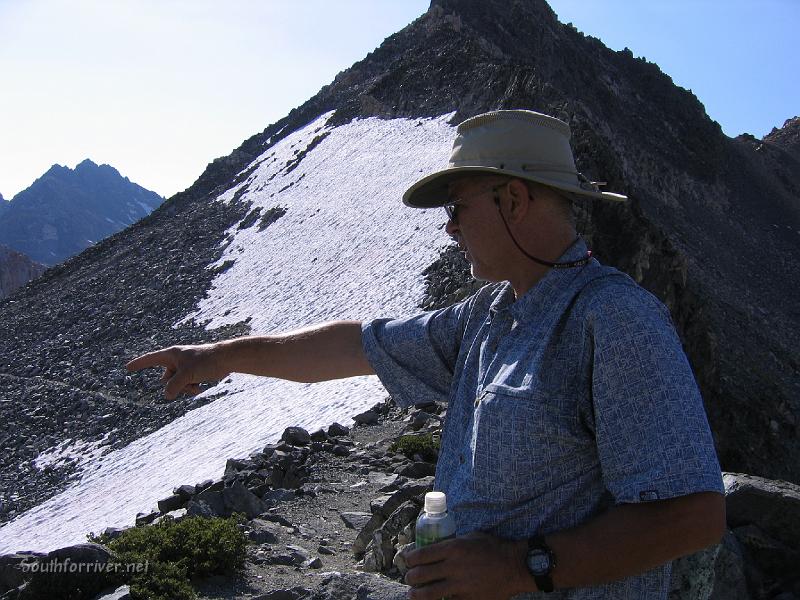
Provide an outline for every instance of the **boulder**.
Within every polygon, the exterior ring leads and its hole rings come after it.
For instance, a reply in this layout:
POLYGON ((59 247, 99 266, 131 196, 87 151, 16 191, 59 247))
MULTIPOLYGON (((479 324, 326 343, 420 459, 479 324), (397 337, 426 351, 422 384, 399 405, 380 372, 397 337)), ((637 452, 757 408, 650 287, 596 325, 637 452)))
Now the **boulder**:
POLYGON ((311 436, 308 431, 300 427, 294 426, 285 429, 280 439, 290 445, 295 446, 303 446, 308 445, 311 441, 311 436))
POLYGON ((92 600, 131 600, 130 589, 128 585, 123 585, 109 592, 102 592, 92 600))
POLYGON ((367 573, 351 573, 330 572, 322 574, 322 583, 308 596, 303 600, 341 600, 346 599, 369 600, 407 600, 409 587, 381 576, 367 573))
POLYGON ((737 539, 729 530, 719 544, 673 561, 669 600, 751 600, 746 579, 743 551, 737 539))
POLYGON ((239 482, 235 482, 232 486, 219 491, 205 491, 198 494, 190 501, 187 507, 187 512, 191 515, 228 517, 235 513, 241 513, 251 519, 266 511, 268 507, 261 499, 239 482))
POLYGON ((92 543, 85 543, 58 549, 26 563, 26 567, 19 566, 27 583, 24 587, 24 592, 18 597, 27 599, 65 597, 92 598, 113 585, 119 584, 115 576, 103 568, 116 557, 104 546, 92 543))
POLYGON ((168 513, 174 510, 176 510, 184 506, 186 500, 181 494, 173 494, 157 502, 158 509, 162 513, 168 513))
POLYGON ((734 528, 749 524, 753 524, 770 536, 788 546, 797 546, 800 539, 800 486, 785 481, 771 480, 751 475, 736 473, 723 473, 726 495, 727 523, 734 528))
POLYGON ((365 567, 368 562, 376 571, 386 572, 391 569, 395 555, 398 535, 409 524, 414 523, 420 511, 420 505, 412 501, 406 501, 392 513, 390 517, 373 533, 373 540, 366 550, 373 553, 373 560, 369 561, 365 560, 365 567))
POLYGON ((369 410, 362 413, 360 413, 354 416, 353 419, 357 424, 366 425, 372 425, 378 423, 379 419, 379 414, 373 410, 369 410))
POLYGON ((368 523, 372 516, 372 513, 356 512, 344 512, 339 514, 346 526, 351 529, 361 530, 368 523))
POLYGON ((328 428, 328 436, 333 437, 347 436, 350 432, 349 428, 338 423, 334 422, 328 428))

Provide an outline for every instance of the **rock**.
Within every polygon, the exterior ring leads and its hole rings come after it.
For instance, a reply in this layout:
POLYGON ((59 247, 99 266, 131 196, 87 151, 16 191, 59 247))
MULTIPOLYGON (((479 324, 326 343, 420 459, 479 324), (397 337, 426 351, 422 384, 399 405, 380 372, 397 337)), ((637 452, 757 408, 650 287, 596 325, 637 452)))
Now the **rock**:
POLYGON ((352 546, 352 551, 355 556, 363 555, 368 545, 372 540, 372 536, 375 530, 382 524, 385 519, 386 518, 379 514, 373 514, 358 534, 352 546))
POLYGON ((733 529, 734 536, 746 550, 758 566, 760 570, 771 577, 780 578, 790 575, 794 575, 800 562, 800 551, 794 547, 790 547, 761 530, 758 526, 750 524, 733 529))
POLYGON ((298 586, 290 589, 275 590, 253 597, 252 600, 300 600, 301 598, 305 598, 312 592, 309 589, 298 586))
POLYGON ((130 589, 128 585, 122 585, 115 589, 114 591, 101 593, 92 600, 131 600, 130 589))
POLYGON ((186 508, 180 508, 159 516, 152 522, 155 524, 161 521, 166 518, 170 518, 176 520, 180 520, 189 513, 186 508))
POLYGON ((334 421, 328 428, 328 436, 333 437, 347 436, 350 432, 349 428, 338 423, 334 421))
POLYGON ((409 542, 411 543, 399 544, 393 560, 393 564, 399 571, 400 575, 404 577, 408 569, 408 567, 405 561, 405 554, 411 550, 413 550, 416 546, 414 542, 409 542))
POLYGON ((345 457, 350 454, 350 449, 345 446, 338 444, 333 447, 332 452, 335 456, 345 457))
POLYGON ((311 442, 311 437, 308 431, 300 427, 294 426, 285 429, 280 439, 288 444, 292 445, 305 446, 311 442))
POLYGON ((414 431, 418 431, 428 424, 433 419, 435 419, 434 415, 432 415, 422 410, 419 410, 411 416, 409 426, 410 429, 414 431))
POLYGON ((292 558, 292 564, 299 566, 312 561, 311 553, 303 547, 295 545, 287 545, 286 548, 292 558))
POLYGON ((242 513, 251 519, 266 511, 268 507, 263 501, 240 483, 236 482, 231 487, 225 488, 221 491, 204 491, 197 495, 189 503, 187 507, 188 514, 206 516, 209 510, 215 516, 228 517, 235 513, 242 513))
POLYGON ((735 536, 728 530, 721 543, 693 554, 679 558, 673 562, 669 596, 671 600, 750 600, 746 578, 742 550, 735 536))
POLYGON ((310 434, 311 440, 315 442, 324 442, 328 440, 328 436, 323 429, 320 428, 310 434))
POLYGON ((28 566, 36 562, 37 558, 47 556, 42 553, 19 552, 14 554, 0 555, 0 595, 17 588, 29 579, 28 570, 28 566))
POLYGON ((356 512, 344 512, 339 514, 346 526, 351 529, 360 530, 367 524, 372 517, 372 513, 356 512))
POLYGON ((257 465, 250 459, 243 459, 231 458, 226 461, 225 474, 226 476, 244 471, 251 471, 256 469, 257 465))
POLYGON ((106 536, 109 540, 113 540, 118 538, 122 533, 128 529, 128 527, 120 528, 112 527, 108 527, 102 531, 102 535, 106 536))
POLYGON ((372 562, 377 571, 386 572, 392 567, 395 553, 395 546, 398 534, 409 524, 414 523, 420 511, 420 505, 412 501, 406 501, 392 513, 390 517, 374 532, 371 548, 374 558, 372 562))
POLYGON ((105 572, 99 573, 97 567, 88 565, 103 565, 114 559, 114 555, 101 544, 87 543, 58 549, 36 559, 37 567, 32 567, 26 578, 28 582, 22 598, 36 598, 75 597, 90 598, 97 595, 114 583, 113 576, 105 572))
MULTIPOLYGON (((367 478, 370 483, 376 484, 382 486, 380 491, 395 491, 397 485, 401 482, 401 478, 396 474, 387 474, 376 472, 368 474, 367 478), (394 489, 386 489, 391 488, 395 485, 394 489)), ((406 483, 403 479, 401 483, 406 483)))
POLYGON ((302 564, 303 567, 308 568, 317 569, 322 567, 322 560, 318 557, 314 558, 307 561, 302 564))
POLYGON ((294 526, 290 521, 280 515, 269 513, 265 513, 261 515, 260 514, 259 519, 270 522, 277 523, 285 527, 293 528, 294 526))
POLYGON ((387 517, 393 513, 399 506, 407 500, 421 495, 433 489, 434 477, 425 477, 414 481, 410 481, 405 484, 396 491, 388 495, 382 496, 372 501, 370 507, 373 514, 377 513, 387 517))
POLYGON ((157 501, 158 508, 161 513, 168 513, 172 511, 182 507, 184 505, 185 501, 184 497, 179 494, 173 494, 164 499, 157 501))
POLYGON ((248 534, 249 540, 257 544, 276 544, 279 540, 280 526, 260 519, 253 519, 250 523, 251 528, 248 534))
POLYGON ((136 526, 146 525, 151 523, 160 515, 160 511, 154 511, 149 513, 137 513, 135 518, 135 522, 136 526))
MULTIPOLYGON (((198 489, 193 485, 180 485, 182 486, 173 489, 173 493, 178 495, 185 500, 189 499, 197 493, 198 489)), ((210 481, 208 485, 210 485, 210 481)))
POLYGON ((294 490, 280 488, 278 489, 271 490, 265 493, 261 496, 262 500, 267 501, 281 502, 295 498, 297 495, 294 490))
POLYGON ((407 600, 409 587, 377 575, 365 573, 349 573, 332 572, 322 574, 324 578, 320 586, 306 600, 342 600, 346 599, 361 600, 407 600))
POLYGON ((436 465, 428 462, 414 462, 409 464, 408 464, 399 469, 399 474, 410 478, 417 479, 435 475, 436 465))
POLYGON ((378 423, 379 419, 379 414, 372 410, 369 410, 362 413, 358 414, 353 417, 354 422, 358 424, 367 425, 372 425, 378 423))
POLYGON ((800 486, 784 481, 770 480, 750 475, 734 473, 724 473, 723 479, 725 484, 727 521, 731 527, 753 524, 770 536, 788 546, 797 546, 797 540, 800 540, 800 486))

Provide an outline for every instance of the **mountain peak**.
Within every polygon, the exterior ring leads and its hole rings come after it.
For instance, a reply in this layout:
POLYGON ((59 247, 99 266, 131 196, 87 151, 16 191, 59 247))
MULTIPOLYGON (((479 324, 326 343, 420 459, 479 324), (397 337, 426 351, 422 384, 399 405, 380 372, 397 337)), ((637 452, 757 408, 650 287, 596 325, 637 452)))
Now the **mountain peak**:
POLYGON ((99 166, 98 165, 88 158, 87 158, 82 161, 76 166, 75 170, 81 169, 92 168, 96 168, 99 166))
POLYGON ((771 143, 781 148, 791 154, 800 159, 800 116, 796 116, 786 120, 781 128, 773 128, 771 132, 764 137, 763 141, 771 143))

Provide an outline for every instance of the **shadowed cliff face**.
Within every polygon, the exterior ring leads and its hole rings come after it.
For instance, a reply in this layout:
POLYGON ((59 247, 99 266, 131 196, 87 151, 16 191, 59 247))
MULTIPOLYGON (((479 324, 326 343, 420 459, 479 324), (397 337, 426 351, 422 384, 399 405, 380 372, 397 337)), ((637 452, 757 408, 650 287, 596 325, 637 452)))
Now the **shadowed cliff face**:
MULTIPOLYGON (((174 330, 169 325, 189 312, 210 286, 214 274, 204 267, 217 259, 228 228, 247 213, 248 206, 214 203, 215 196, 249 177, 247 167, 270 146, 323 113, 334 110, 331 126, 364 116, 419 117, 454 113, 453 124, 477 113, 500 108, 529 108, 557 116, 570 124, 579 168, 591 179, 608 182, 607 189, 630 195, 627 206, 583 202, 576 206, 585 239, 601 261, 619 267, 661 298, 669 307, 701 387, 724 469, 800 482, 800 397, 796 335, 800 311, 796 283, 800 212, 797 191, 797 119, 762 139, 726 137, 692 93, 676 86, 656 65, 635 59, 629 51, 615 52, 559 22, 544 1, 435 0, 429 11, 337 77, 312 98, 226 156, 213 161, 192 187, 170 199, 150 216, 53 270, 0 306, 7 330, 0 330, 0 372, 29 378, 44 403, 60 399, 64 391, 50 381, 65 382, 76 397, 89 388, 96 391, 97 414, 113 413, 132 424, 118 441, 121 445, 151 430, 151 421, 168 422, 189 409, 189 402, 139 407, 140 390, 131 387, 119 369, 124 357, 159 346, 229 337, 232 331, 205 332, 200 326, 174 330), (96 375, 114 371, 114 381, 96 375)), ((447 253, 424 275, 431 284, 425 306, 454 301, 471 289, 459 258, 447 253)), ((46 439, 32 433, 14 461, 30 461, 46 439)), ((6 394, 32 397, 12 380, 6 394)), ((9 459, 7 483, 22 478, 9 459)), ((63 423, 57 422, 48 445, 58 439, 63 423)))
POLYGON ((34 278, 42 274, 46 269, 45 265, 32 261, 28 257, 0 244, 0 299, 5 298, 34 278))

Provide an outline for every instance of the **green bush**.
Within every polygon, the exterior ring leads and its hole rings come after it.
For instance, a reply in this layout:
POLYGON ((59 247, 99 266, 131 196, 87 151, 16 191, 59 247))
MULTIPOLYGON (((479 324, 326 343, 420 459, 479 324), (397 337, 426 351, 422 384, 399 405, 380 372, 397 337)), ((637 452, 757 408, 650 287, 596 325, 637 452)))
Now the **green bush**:
POLYGON ((401 453, 409 458, 413 458, 418 453, 425 461, 434 462, 438 459, 438 454, 440 446, 440 442, 439 437, 429 433, 423 434, 410 434, 401 436, 391 444, 389 450, 395 453, 401 453))
POLYGON ((167 516, 154 525, 137 527, 126 530, 113 541, 106 536, 89 536, 89 541, 103 544, 117 555, 117 563, 147 565, 146 571, 131 573, 128 577, 132 599, 165 600, 189 600, 195 597, 188 580, 196 576, 229 573, 238 569, 243 565, 247 540, 237 525, 244 519, 238 515, 225 519, 219 518, 187 517, 179 522, 167 516))

